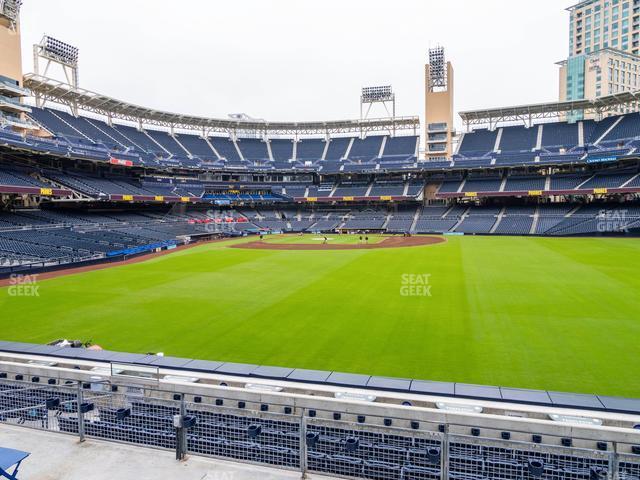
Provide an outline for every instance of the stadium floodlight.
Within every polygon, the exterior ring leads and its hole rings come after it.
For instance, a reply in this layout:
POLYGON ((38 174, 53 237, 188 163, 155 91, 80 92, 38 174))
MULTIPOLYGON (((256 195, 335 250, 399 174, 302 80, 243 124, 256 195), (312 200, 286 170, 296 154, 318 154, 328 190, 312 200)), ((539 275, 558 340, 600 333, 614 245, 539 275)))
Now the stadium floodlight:
POLYGON ((363 86, 361 95, 362 101, 365 103, 379 102, 386 101, 392 101, 394 96, 392 90, 392 86, 388 85, 386 86, 364 87, 363 86))
POLYGON ((267 392, 274 393, 280 392, 284 389, 283 388, 278 386, 273 385, 259 384, 247 383, 244 387, 248 390, 267 392))
MULTIPOLYGON (((40 43, 34 45, 33 49, 34 61, 34 71, 36 75, 49 76, 49 71, 52 65, 58 65, 61 69, 67 84, 76 89, 79 84, 79 49, 67 43, 47 35, 44 35, 40 43)), ((35 95, 36 101, 36 105, 40 107, 44 107, 44 101, 41 95, 37 91, 35 95)), ((72 105, 72 113, 77 114, 77 105, 72 105)))
POLYGON ((444 47, 440 46, 429 49, 429 87, 432 92, 447 87, 447 67, 444 47))
POLYGON ((13 25, 17 22, 22 2, 22 0, 0 0, 0 16, 7 18, 13 25))
POLYGON ((361 120, 367 119, 374 104, 382 104, 386 111, 388 117, 395 119, 395 96, 391 85, 385 85, 381 86, 364 87, 361 89, 360 104, 360 116, 361 120), (390 112, 387 103, 391 103, 391 110, 390 112), (366 114, 364 111, 364 105, 367 105, 366 114))
POLYGON ((586 417, 569 415, 551 414, 550 413, 549 418, 556 422, 577 425, 600 426, 602 425, 603 421, 599 419, 595 418, 586 417))
POLYGON ((79 49, 69 44, 49 36, 45 35, 42 40, 41 44, 42 48, 42 54, 51 58, 51 59, 70 66, 77 66, 79 54, 79 49))
POLYGON ((438 409, 444 410, 448 412, 457 413, 473 413, 477 414, 482 413, 483 409, 481 406, 473 404, 455 403, 441 402, 437 402, 436 405, 438 409))
POLYGON ((370 403, 375 402, 377 397, 373 395, 369 394, 363 394, 352 392, 336 392, 334 395, 335 398, 340 400, 353 401, 366 402, 370 403))

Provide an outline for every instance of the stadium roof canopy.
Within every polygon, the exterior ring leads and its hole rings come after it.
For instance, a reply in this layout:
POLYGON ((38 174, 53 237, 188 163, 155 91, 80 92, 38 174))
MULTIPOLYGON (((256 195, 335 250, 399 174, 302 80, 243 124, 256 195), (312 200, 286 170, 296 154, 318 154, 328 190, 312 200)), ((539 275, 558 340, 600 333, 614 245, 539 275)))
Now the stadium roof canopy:
POLYGON ((592 100, 582 100, 545 103, 487 109, 460 112, 460 117, 466 125, 488 124, 492 127, 501 122, 522 121, 529 125, 535 119, 558 117, 562 113, 581 111, 598 115, 617 106, 640 102, 640 91, 625 92, 602 97, 592 100))
POLYGON ((111 119, 117 119, 147 125, 153 125, 173 129, 196 130, 205 134, 212 132, 230 133, 244 131, 278 134, 325 134, 349 132, 391 131, 412 129, 416 133, 420 125, 419 117, 401 117, 377 119, 302 122, 273 122, 258 120, 217 119, 166 112, 136 105, 80 88, 76 88, 66 83, 36 74, 27 74, 24 78, 24 86, 32 91, 38 100, 66 105, 75 113, 81 110, 105 116, 111 119))

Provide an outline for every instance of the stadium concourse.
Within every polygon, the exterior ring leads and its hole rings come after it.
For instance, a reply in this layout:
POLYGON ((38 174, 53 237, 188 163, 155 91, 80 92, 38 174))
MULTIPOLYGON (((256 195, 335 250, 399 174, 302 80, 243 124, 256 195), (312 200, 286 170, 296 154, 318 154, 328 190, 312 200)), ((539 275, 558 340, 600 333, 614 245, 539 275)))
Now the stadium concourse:
MULTIPOLYGON (((198 456, 191 456, 183 462, 176 462, 174 452, 165 452, 97 440, 88 440, 79 448, 77 439, 52 433, 27 430, 22 427, 3 426, 0 430, 0 445, 10 445, 30 453, 31 460, 25 461, 19 470, 24 479, 86 480, 88 478, 95 480, 110 480, 114 478, 144 480, 156 480, 160 478, 177 478, 185 480, 254 480, 258 478, 262 480, 291 480, 300 478, 299 473, 272 469, 198 456), (54 471, 55 477, 51 476, 54 471)), ((308 476, 312 479, 318 476, 308 476)), ((323 475, 324 479, 331 479, 323 475)))

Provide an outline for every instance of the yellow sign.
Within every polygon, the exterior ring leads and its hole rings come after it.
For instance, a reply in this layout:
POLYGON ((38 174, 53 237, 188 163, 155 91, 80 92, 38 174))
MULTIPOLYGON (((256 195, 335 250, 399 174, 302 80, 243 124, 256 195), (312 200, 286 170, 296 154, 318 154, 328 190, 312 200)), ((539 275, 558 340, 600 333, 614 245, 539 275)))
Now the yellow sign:
POLYGON ((181 202, 188 202, 190 201, 190 197, 181 197, 181 202))
POLYGON ((353 201, 354 199, 354 197, 350 196, 345 196, 344 198, 343 196, 343 201, 353 201))
POLYGON ((528 192, 529 196, 540 196, 544 193, 540 190, 533 190, 528 192))
POLYGON ((382 196, 381 195, 380 200, 385 201, 390 201, 392 200, 392 196, 382 196))
POLYGON ((477 192, 465 192, 465 197, 477 197, 477 192))
POLYGON ((594 194, 606 194, 608 193, 608 189, 606 188, 597 188, 595 189, 594 190, 594 194))
POLYGON ((40 194, 42 195, 46 195, 48 196, 53 194, 53 192, 51 188, 41 188, 40 190, 40 194))
POLYGON ((155 196, 155 201, 159 201, 160 202, 164 201, 164 196, 155 196))
POLYGON ((307 200, 309 202, 317 202, 317 197, 308 197, 307 200))
POLYGON ((133 195, 123 195, 122 198, 125 201, 132 201, 133 199, 133 195))

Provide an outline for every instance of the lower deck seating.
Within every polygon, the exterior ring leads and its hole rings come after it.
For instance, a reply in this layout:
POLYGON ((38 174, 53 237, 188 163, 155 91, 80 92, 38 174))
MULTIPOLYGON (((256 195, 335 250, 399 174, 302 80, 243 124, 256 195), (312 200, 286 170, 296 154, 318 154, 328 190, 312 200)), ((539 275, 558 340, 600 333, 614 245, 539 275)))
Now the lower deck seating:
POLYGON ((518 215, 503 217, 494 232, 495 234, 518 235, 525 235, 530 233, 534 220, 532 216, 518 215))
POLYGON ((404 233, 410 233, 414 220, 414 215, 407 215, 401 214, 399 215, 394 215, 389 221, 387 225, 387 232, 404 233))
POLYGON ((477 216, 468 216, 456 227, 455 231, 467 234, 486 234, 490 233, 492 228, 496 221, 496 217, 492 215, 479 215, 477 216))
POLYGON ((620 233, 640 233, 640 206, 635 203, 612 203, 594 202, 589 204, 563 203, 533 205, 477 206, 460 203, 401 208, 396 214, 383 207, 369 207, 363 210, 351 209, 324 212, 286 204, 278 210, 243 210, 243 215, 231 210, 215 214, 225 222, 207 226, 211 220, 206 212, 195 210, 180 214, 163 211, 105 211, 97 212, 62 209, 45 210, 29 209, 0 213, 0 272, 33 264, 71 263, 108 256, 115 252, 168 241, 180 242, 178 237, 229 232, 241 233, 265 230, 288 232, 331 232, 337 229, 421 234, 454 232, 467 234, 540 235, 592 235, 620 233))
POLYGON ((106 256, 113 252, 169 241, 177 241, 177 236, 207 234, 206 225, 190 223, 193 219, 187 215, 171 214, 163 214, 156 218, 139 213, 127 212, 97 213, 68 210, 38 210, 30 209, 11 212, 2 212, 0 216, 0 271, 17 267, 24 267, 30 264, 72 263, 106 256))
POLYGON ((420 217, 417 221, 414 229, 414 233, 443 233, 451 231, 453 228, 459 221, 457 218, 453 219, 443 219, 428 217, 420 217))
POLYGON ((352 212, 349 218, 348 217, 341 228, 351 230, 383 230, 387 220, 387 215, 386 213, 374 210, 367 210, 363 211, 352 212))

